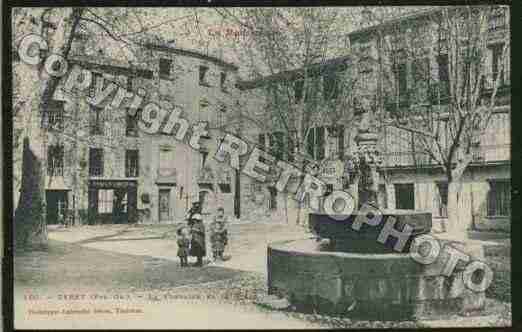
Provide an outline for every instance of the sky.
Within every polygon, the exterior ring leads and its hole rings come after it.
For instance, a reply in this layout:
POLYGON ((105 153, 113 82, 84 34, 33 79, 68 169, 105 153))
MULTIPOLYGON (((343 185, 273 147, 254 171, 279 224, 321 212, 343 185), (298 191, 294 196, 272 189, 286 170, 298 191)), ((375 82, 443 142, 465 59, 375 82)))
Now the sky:
MULTIPOLYGON (((244 77, 249 76, 249 68, 246 64, 247 60, 244 54, 244 44, 240 42, 246 38, 241 33, 239 26, 231 21, 225 21, 215 8, 159 8, 133 8, 128 10, 125 23, 122 28, 118 28, 118 34, 123 35, 127 38, 133 38, 139 35, 147 35, 148 40, 153 40, 157 43, 166 44, 175 47, 192 50, 208 55, 217 57, 237 65, 240 69, 240 76, 244 77)), ((347 34, 362 27, 359 21, 363 7, 336 7, 335 10, 341 19, 339 24, 336 28, 336 32, 341 35, 347 34)), ((122 57, 136 61, 135 56, 119 43, 107 41, 106 45, 98 42, 90 47, 102 50, 107 56, 122 57)), ((385 8, 385 15, 390 17, 412 11, 423 10, 431 7, 371 7, 372 11, 385 8)), ((96 13, 103 15, 106 8, 95 8, 96 13)), ((281 8, 291 15, 293 8, 281 8)), ((313 8, 313 10, 328 10, 328 7, 313 8)), ((236 8, 227 8, 227 12, 233 12, 236 8)), ((267 68, 260 68, 261 72, 267 68)))

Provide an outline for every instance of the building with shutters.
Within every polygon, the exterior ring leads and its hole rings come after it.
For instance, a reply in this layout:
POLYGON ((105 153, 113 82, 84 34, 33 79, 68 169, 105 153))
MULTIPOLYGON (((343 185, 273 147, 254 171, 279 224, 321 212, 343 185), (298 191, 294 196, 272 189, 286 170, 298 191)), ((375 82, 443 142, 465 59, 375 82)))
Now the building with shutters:
MULTIPOLYGON (((332 80, 355 80, 353 87, 359 91, 353 98, 353 118, 335 122, 313 119, 309 134, 304 141, 304 152, 308 158, 319 162, 321 166, 318 175, 327 185, 327 192, 341 188, 356 194, 357 188, 350 173, 346 168, 346 156, 352 154, 356 147, 354 136, 360 120, 357 99, 369 99, 385 117, 423 106, 415 96, 422 94, 443 113, 448 106, 448 57, 437 48, 443 35, 435 19, 439 13, 437 9, 415 13, 388 21, 380 25, 368 26, 349 34, 350 56, 321 62, 315 65, 318 69, 312 93, 321 101, 318 108, 328 104, 330 94, 324 93, 332 90, 332 80), (414 46, 421 52, 410 54, 404 51, 412 44, 401 44, 402 34, 416 34, 422 44, 414 46), (379 59, 378 47, 384 43, 391 42, 393 52, 388 59, 379 59), (378 69, 381 62, 387 63, 393 68, 390 81, 385 81, 378 69)), ((510 163, 510 69, 509 44, 506 57, 502 59, 505 37, 509 32, 509 12, 499 6, 489 18, 487 39, 486 74, 480 85, 480 98, 490 98, 496 78, 500 75, 495 108, 487 128, 475 144, 472 161, 464 172, 460 194, 459 218, 466 221, 471 229, 509 229, 511 208, 510 163), (501 71, 500 61, 506 61, 501 71)), ((380 168, 379 199, 380 206, 387 208, 426 210, 432 212, 435 229, 439 228, 447 219, 448 184, 442 168, 437 166, 427 155, 416 150, 416 137, 412 132, 390 126, 383 126, 380 130, 379 148, 383 155, 383 162, 380 168)), ((278 87, 286 87, 295 101, 290 107, 304 107, 299 102, 303 95, 303 78, 304 67, 240 84, 243 94, 255 96, 248 99, 257 101, 250 105, 251 114, 267 125, 251 135, 251 139, 282 160, 292 162, 293 140, 294 135, 286 133, 277 119, 268 111, 278 87)), ((293 200, 286 201, 285 195, 272 192, 273 183, 263 184, 254 183, 250 191, 272 199, 257 205, 262 212, 273 205, 272 200, 286 209, 293 200)), ((273 216, 281 215, 282 211, 272 211, 273 216)))
MULTIPOLYGON (((152 44, 144 44, 138 64, 104 54, 104 45, 89 44, 79 36, 75 41, 70 62, 92 71, 92 81, 102 78, 134 92, 146 91, 146 100, 156 102, 170 110, 174 107, 182 110, 182 115, 191 125, 201 121, 207 121, 210 134, 201 139, 201 150, 195 151, 185 142, 179 142, 172 136, 159 133, 149 134, 139 129, 138 116, 130 116, 124 107, 114 108, 104 104, 98 107, 89 104, 82 98, 61 93, 60 85, 46 113, 42 115, 42 125, 49 129, 46 135, 46 194, 48 223, 55 224, 63 215, 73 224, 125 223, 130 222, 164 223, 181 221, 193 201, 203 201, 203 214, 214 213, 220 205, 230 217, 237 213, 235 199, 235 173, 225 164, 219 163, 213 159, 214 150, 222 136, 222 130, 235 131, 229 125, 236 109, 237 95, 235 85, 237 78, 237 67, 216 57, 189 50, 152 44)), ((21 167, 14 166, 15 177, 20 178, 21 167)), ((18 204, 19 190, 15 184, 15 204, 18 204)), ((90 96, 95 93, 91 84, 90 96)))
MULTIPOLYGON (((297 218, 297 203, 288 195, 275 190, 275 177, 261 183, 241 175, 227 165, 214 160, 215 150, 226 130, 270 153, 278 159, 299 165, 302 159, 316 168, 307 169, 326 183, 327 193, 343 189, 357 197, 357 182, 346 158, 356 151, 355 136, 361 121, 360 99, 374 99, 383 83, 378 72, 377 50, 381 30, 394 32, 393 26, 421 27, 420 33, 434 33, 438 29, 429 18, 434 11, 419 13, 355 31, 348 35, 349 55, 322 61, 307 68, 305 80, 303 67, 250 81, 240 81, 237 67, 218 58, 201 53, 163 45, 144 44, 138 63, 132 63, 104 53, 104 46, 79 38, 73 48, 72 61, 93 72, 93 80, 102 77, 134 91, 143 89, 151 99, 179 107, 190 124, 207 120, 211 129, 208 138, 203 138, 201 151, 194 151, 185 143, 179 143, 170 135, 148 134, 138 129, 137 118, 128 116, 125 108, 111 109, 90 106, 84 100, 56 93, 42 124, 50 128, 46 141, 46 167, 47 215, 50 223, 55 223, 62 214, 77 224, 112 222, 145 222, 156 223, 180 221, 193 201, 203 201, 204 216, 222 205, 228 215, 251 221, 272 220, 294 222, 297 218), (310 118, 306 136, 299 144, 295 128, 290 130, 272 113, 274 89, 285 86, 290 110, 296 110, 308 104, 308 98, 314 97, 317 117, 310 118), (335 109, 350 111, 335 121, 320 115, 335 109), (337 104, 343 95, 349 104, 337 104)), ((460 214, 471 226, 480 229, 510 229, 510 64, 508 55, 504 71, 498 71, 503 39, 509 31, 508 14, 501 11, 490 19, 487 61, 488 71, 482 87, 484 97, 491 94, 493 78, 502 75, 497 93, 498 105, 474 152, 475 157, 464 173, 460 214)), ((425 154, 416 151, 415 138, 412 133, 386 125, 380 132, 380 149, 385 159, 380 167, 379 202, 385 208, 431 210, 436 226, 447 217, 447 184, 442 170, 434 165, 425 154)), ((397 56, 392 83, 397 93, 393 97, 382 95, 380 111, 388 114, 418 107, 410 92, 424 90, 445 108, 444 88, 447 84, 448 61, 428 43, 421 54, 414 56, 397 56), (417 86, 417 82, 428 82, 424 87, 417 86)), ((21 166, 13 168, 15 178, 20 178, 21 166)), ((20 193, 15 182, 15 208, 20 193)), ((298 183, 290 183, 290 189, 295 189, 298 183)))

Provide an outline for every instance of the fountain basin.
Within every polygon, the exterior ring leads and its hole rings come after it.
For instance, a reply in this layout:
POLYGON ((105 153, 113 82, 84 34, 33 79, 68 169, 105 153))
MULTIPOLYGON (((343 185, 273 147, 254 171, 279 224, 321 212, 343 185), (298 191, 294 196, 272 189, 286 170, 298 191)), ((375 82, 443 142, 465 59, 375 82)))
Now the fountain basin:
MULTIPOLYGON (((465 266, 459 263, 450 277, 442 276, 441 272, 449 257, 443 251, 434 263, 427 265, 418 264, 407 253, 352 253, 325 251, 315 239, 271 243, 268 247, 268 292, 286 298, 300 311, 349 316, 364 319, 392 320, 415 319, 435 319, 442 316, 458 313, 465 313, 483 309, 485 302, 485 292, 477 293, 466 288, 463 282, 462 273, 465 266)), ((475 259, 484 259, 482 246, 450 243, 475 259)))
POLYGON ((326 214, 313 213, 309 214, 309 224, 311 229, 314 234, 321 238, 326 238, 330 240, 330 251, 338 251, 356 253, 392 253, 396 240, 394 237, 389 237, 385 244, 377 242, 378 237, 386 222, 392 218, 396 219, 394 228, 401 231, 406 224, 412 227, 412 232, 410 237, 403 248, 401 252, 408 252, 410 245, 414 238, 420 235, 430 233, 432 226, 432 218, 430 212, 426 212, 410 210, 381 210, 382 218, 380 223, 374 226, 364 223, 359 230, 354 230, 351 225, 356 221, 361 219, 374 218, 373 214, 368 215, 369 211, 355 211, 350 215, 339 215, 332 217, 326 214))

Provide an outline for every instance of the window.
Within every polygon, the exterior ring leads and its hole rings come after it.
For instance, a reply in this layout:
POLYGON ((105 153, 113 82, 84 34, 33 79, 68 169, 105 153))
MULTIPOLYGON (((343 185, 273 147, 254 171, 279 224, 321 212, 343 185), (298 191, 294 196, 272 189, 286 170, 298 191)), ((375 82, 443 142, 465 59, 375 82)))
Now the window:
POLYGON ((103 75, 100 73, 96 72, 92 72, 92 81, 91 85, 89 89, 89 95, 90 97, 94 97, 97 89, 96 90, 96 85, 97 87, 99 81, 103 79, 103 75))
POLYGON ((104 133, 103 111, 103 109, 102 108, 90 105, 90 131, 91 135, 103 135, 104 133))
POLYGON ((254 181, 251 185, 251 190, 253 195, 255 195, 257 193, 261 192, 262 188, 261 183, 256 181, 254 181))
POLYGON ((405 184, 394 184, 395 190, 396 209, 404 209, 413 210, 415 205, 414 196, 414 183, 407 183, 405 184))
POLYGON ((199 85, 204 86, 210 86, 207 80, 206 76, 209 68, 206 66, 200 65, 199 68, 199 85))
POLYGON ((294 94, 295 102, 296 104, 300 102, 301 102, 303 96, 304 80, 300 79, 294 81, 294 94))
POLYGON ((114 194, 114 190, 112 189, 99 189, 98 192, 98 213, 102 214, 103 213, 112 213, 113 211, 114 194))
POLYGON ((174 166, 174 155, 173 151, 169 148, 160 148, 159 153, 159 175, 162 176, 169 176, 173 174, 175 169, 174 166))
POLYGON ((270 154, 279 160, 283 160, 284 154, 284 136, 283 132, 275 132, 271 134, 269 134, 269 138, 270 154))
POLYGON ((406 102, 407 98, 407 67, 405 63, 401 63, 396 66, 397 69, 396 74, 397 93, 399 99, 399 103, 402 104, 406 102))
POLYGON ((139 150, 126 150, 125 155, 125 171, 126 177, 138 177, 139 175, 139 150))
POLYGON ((323 78, 323 96, 325 100, 335 99, 338 97, 339 93, 339 84, 338 80, 337 73, 331 70, 327 71, 323 78))
POLYGON ((219 109, 217 113, 217 125, 219 129, 223 130, 226 125, 225 121, 225 117, 227 110, 226 105, 222 105, 224 104, 220 105, 219 109))
POLYGON ((297 139, 297 131, 290 131, 290 132, 287 138, 287 143, 288 147, 287 156, 289 162, 294 162, 295 160, 295 150, 297 139))
POLYGON ((260 148, 264 150, 266 145, 265 144, 265 137, 266 135, 262 133, 263 134, 258 134, 258 143, 260 147, 260 148))
POLYGON ((423 83, 429 80, 430 76, 430 65, 429 58, 421 58, 419 59, 415 59, 412 63, 412 76, 415 84, 416 83, 423 83))
POLYGON ((502 10, 497 10, 494 14, 490 16, 489 21, 489 31, 491 32, 499 30, 504 28, 506 23, 504 14, 502 10))
POLYGON ((349 190, 350 188, 350 176, 343 176, 342 179, 342 189, 345 190, 349 190))
POLYGON ((268 186, 269 193, 270 195, 268 203, 268 208, 271 210, 276 210, 277 208, 277 191, 275 187, 270 186, 269 188, 268 186))
POLYGON ((54 100, 50 100, 48 104, 47 110, 48 122, 48 129, 62 130, 64 122, 64 102, 54 100))
POLYGON ((219 183, 218 185, 221 192, 222 193, 231 193, 231 187, 229 183, 219 183))
POLYGON ((448 206, 448 183, 446 182, 438 182, 440 183, 436 183, 437 189, 437 208, 438 216, 445 218, 447 218, 448 214, 447 208, 448 206))
POLYGON ((316 160, 320 160, 324 159, 325 155, 325 127, 318 127, 314 128, 310 128, 307 138, 307 152, 312 158, 316 160))
POLYGON ((329 195, 333 192, 333 184, 326 184, 325 191, 324 195, 322 196, 326 196, 325 197, 329 195))
POLYGON ((221 72, 220 77, 220 88, 222 92, 227 92, 226 83, 227 77, 227 73, 225 72, 221 72))
POLYGON ((344 126, 331 126, 327 128, 328 140, 328 157, 336 159, 338 158, 342 160, 344 156, 344 126))
POLYGON ((172 62, 170 59, 160 58, 159 63, 159 77, 162 79, 169 79, 170 77, 171 64, 172 62))
POLYGON ((48 146, 48 162, 47 168, 49 176, 63 176, 64 168, 64 149, 63 145, 48 146))
POLYGON ((202 170, 205 166, 206 162, 207 161, 209 152, 207 151, 200 151, 201 155, 201 168, 202 170))
POLYGON ((497 77, 497 75, 500 75, 499 82, 499 86, 502 86, 504 83, 504 76, 503 74, 504 70, 501 70, 501 66, 502 54, 504 45, 502 44, 496 44, 490 47, 492 52, 492 64, 491 62, 492 70, 492 84, 495 84, 497 77))
POLYGON ((99 148, 91 148, 89 151, 89 172, 90 176, 103 176, 103 171, 104 167, 103 162, 103 149, 99 148))
POLYGON ((448 97, 450 92, 449 87, 449 76, 448 55, 446 54, 442 54, 437 57, 438 64, 438 68, 439 86, 440 86, 439 90, 441 97, 448 97))
POLYGON ((126 116, 126 136, 131 137, 138 137, 138 112, 135 113, 137 114, 133 116, 127 113, 126 116))
POLYGON ((305 103, 314 103, 319 100, 316 99, 319 89, 319 80, 317 76, 309 76, 307 80, 307 83, 306 94, 304 98, 305 103))
POLYGON ((510 182, 507 180, 497 180, 493 181, 490 181, 490 189, 488 195, 488 207, 487 212, 489 217, 510 216, 511 202, 511 192, 510 182))

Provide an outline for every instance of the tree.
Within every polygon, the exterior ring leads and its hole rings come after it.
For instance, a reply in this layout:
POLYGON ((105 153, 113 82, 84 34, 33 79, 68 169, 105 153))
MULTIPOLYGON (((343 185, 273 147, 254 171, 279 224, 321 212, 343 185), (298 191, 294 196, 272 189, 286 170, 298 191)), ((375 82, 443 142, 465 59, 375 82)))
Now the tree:
POLYGON ((428 163, 441 167, 448 182, 448 217, 451 233, 457 237, 463 238, 468 225, 459 216, 459 202, 461 198, 462 176, 465 170, 472 161, 479 145, 480 139, 499 104, 497 93, 503 86, 503 81, 508 70, 505 60, 509 53, 509 34, 504 31, 490 31, 490 21, 500 15, 508 24, 509 15, 507 7, 491 6, 467 6, 463 7, 446 7, 429 10, 411 18, 391 23, 386 21, 387 13, 380 8, 369 11, 368 20, 378 26, 375 32, 379 65, 378 106, 378 119, 383 128, 393 127, 402 130, 410 146, 413 162, 428 163), (492 67, 488 41, 495 32, 499 41, 498 60, 492 67), (429 58, 437 59, 438 72, 431 69, 429 58))
MULTIPOLYGON (((315 147, 316 137, 325 137, 327 130, 336 136, 344 135, 344 130, 334 130, 350 124, 354 117, 355 96, 352 92, 357 81, 351 73, 349 60, 346 56, 345 33, 350 26, 351 11, 345 9, 287 8, 251 8, 246 9, 215 9, 223 19, 223 26, 235 28, 241 36, 230 46, 242 63, 250 79, 258 80, 258 85, 244 88, 256 88, 254 99, 261 100, 260 104, 251 106, 250 110, 259 108, 263 110, 262 114, 247 114, 256 119, 255 124, 262 123, 257 128, 259 132, 268 134, 265 139, 270 147, 268 152, 277 157, 293 163, 304 173, 311 166, 324 159, 324 149, 315 147), (315 134, 315 127, 320 127, 320 135, 315 134), (326 82, 322 91, 320 89, 322 79, 326 82)), ((303 216, 299 211, 296 222, 300 223, 303 216)), ((302 205, 297 207, 301 211, 302 205)))

